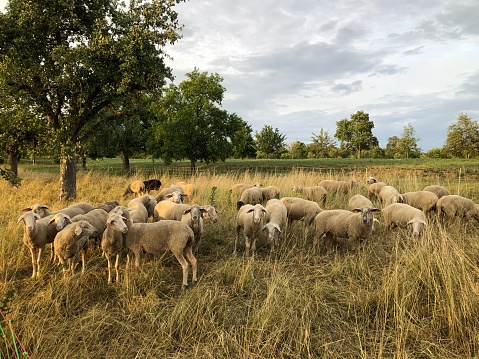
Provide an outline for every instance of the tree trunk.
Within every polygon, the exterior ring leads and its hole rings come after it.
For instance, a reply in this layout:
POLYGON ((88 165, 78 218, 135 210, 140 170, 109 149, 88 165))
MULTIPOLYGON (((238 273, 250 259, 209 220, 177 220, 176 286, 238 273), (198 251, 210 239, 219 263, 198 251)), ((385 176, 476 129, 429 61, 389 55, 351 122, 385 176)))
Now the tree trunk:
POLYGON ((83 170, 87 170, 87 160, 86 156, 82 156, 82 168, 83 170))
POLYGON ((8 163, 9 161, 10 171, 12 171, 14 173, 15 177, 18 177, 18 165, 19 153, 16 151, 12 151, 14 152, 9 152, 9 156, 8 163))
POLYGON ((120 156, 122 160, 122 165, 123 171, 127 172, 128 171, 130 170, 130 164, 129 157, 125 152, 121 151, 120 154, 120 156))
POLYGON ((76 198, 76 172, 77 164, 75 156, 75 152, 72 150, 63 150, 60 156, 60 201, 67 201, 72 200, 76 198))
POLYGON ((192 176, 195 174, 196 170, 196 160, 192 160, 194 159, 190 160, 190 172, 192 176))

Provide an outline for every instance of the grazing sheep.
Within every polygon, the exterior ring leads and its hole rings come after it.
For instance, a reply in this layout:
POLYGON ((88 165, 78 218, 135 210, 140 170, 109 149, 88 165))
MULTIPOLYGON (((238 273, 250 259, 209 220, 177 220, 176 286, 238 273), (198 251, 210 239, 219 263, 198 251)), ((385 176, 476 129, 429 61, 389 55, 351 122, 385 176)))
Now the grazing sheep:
POLYGON ((241 198, 238 200, 237 205, 237 209, 242 208, 240 207, 244 205, 247 204, 253 205, 262 203, 263 196, 262 193, 261 189, 258 187, 252 187, 245 189, 241 195, 241 198))
POLYGON ((138 180, 130 183, 129 183, 123 194, 124 199, 127 196, 132 193, 137 195, 138 196, 139 196, 145 193, 145 185, 143 181, 138 180))
POLYGON ((239 238, 240 232, 243 231, 245 242, 245 255, 249 257, 251 248, 251 256, 253 259, 256 248, 256 239, 260 232, 261 232, 263 219, 263 214, 266 213, 266 209, 260 204, 253 205, 249 204, 244 204, 239 210, 237 214, 235 232, 236 233, 234 250, 233 254, 236 255, 237 251, 237 246, 239 238))
POLYGON ((136 223, 144 223, 148 222, 148 218, 154 216, 154 210, 157 203, 156 198, 150 195, 143 195, 132 200, 128 204, 128 208, 130 209, 130 213, 132 221, 136 223))
POLYGON ((412 234, 418 237, 423 230, 426 225, 425 213, 421 210, 404 203, 394 203, 385 207, 382 211, 385 226, 391 230, 397 227, 406 228, 408 227, 412 229, 412 234))
MULTIPOLYGON (((40 274, 40 269, 41 257, 46 244, 53 243, 55 237, 57 233, 56 226, 48 224, 53 215, 42 218, 37 213, 29 212, 23 213, 18 219, 17 223, 23 221, 24 227, 23 242, 29 249, 31 253, 32 265, 33 269, 32 274, 32 278, 37 278, 40 274)), ((53 245, 52 247, 52 254, 53 252, 53 245)))
POLYGON ((153 190, 159 190, 161 186, 162 182, 158 179, 151 179, 143 181, 145 188, 146 193, 148 193, 153 190))
POLYGON ((327 191, 324 187, 320 186, 310 186, 304 187, 298 186, 294 186, 292 189, 293 192, 298 193, 302 195, 302 198, 312 201, 321 202, 324 206, 326 202, 327 195, 327 191))
POLYGON ((72 217, 78 214, 82 214, 90 211, 95 208, 90 204, 86 202, 79 202, 71 205, 65 208, 58 210, 50 212, 47 205, 36 204, 32 206, 23 209, 23 211, 32 211, 38 214, 43 218, 47 216, 59 213, 63 213, 68 215, 68 216, 72 217))
POLYGON ((119 275, 119 262, 122 251, 124 247, 124 232, 113 229, 111 221, 115 221, 115 217, 111 216, 114 214, 118 214, 122 219, 124 223, 132 224, 128 208, 121 206, 116 206, 109 214, 106 221, 106 227, 102 237, 101 246, 103 252, 108 262, 108 284, 113 283, 111 271, 113 257, 117 258, 115 261, 116 281, 118 281, 119 275))
POLYGON ((262 187, 262 183, 249 184, 239 183, 241 184, 236 184, 232 186, 230 190, 231 194, 231 198, 233 202, 233 203, 238 201, 242 194, 245 189, 253 187, 262 187))
POLYGON ((278 199, 270 199, 266 204, 266 217, 265 219, 266 223, 263 227, 262 230, 267 232, 267 239, 271 246, 271 252, 274 252, 274 247, 280 244, 279 240, 283 237, 283 231, 286 225, 287 217, 287 210, 285 205, 278 199))
POLYGON ((438 200, 438 196, 434 193, 429 191, 415 191, 413 192, 408 192, 401 194, 402 200, 403 198, 403 203, 409 204, 411 206, 417 208, 421 210, 425 213, 436 210, 436 204, 438 200))
POLYGON ((204 215, 204 218, 206 218, 210 220, 214 223, 218 223, 219 213, 214 206, 210 205, 204 205, 206 212, 204 215))
POLYGON ((288 227, 290 227, 293 220, 303 221, 304 225, 304 229, 305 237, 309 236, 308 235, 309 228, 313 222, 316 215, 322 211, 322 210, 317 202, 307 200, 302 198, 296 197, 284 197, 279 200, 285 205, 287 209, 288 227))
POLYGON ((50 214, 48 206, 43 204, 38 203, 34 203, 36 204, 30 206, 23 209, 21 210, 24 212, 30 211, 39 215, 41 219, 49 215, 50 214))
POLYGON ((106 228, 106 220, 108 216, 108 212, 102 209, 95 209, 85 214, 77 215, 71 218, 71 222, 78 222, 83 220, 88 221, 91 225, 97 229, 98 234, 89 238, 93 239, 96 246, 101 239, 103 233, 106 228))
POLYGON ((327 247, 334 243, 347 247, 350 249, 355 250, 359 248, 362 241, 366 240, 371 234, 373 230, 374 220, 374 213, 380 212, 380 209, 368 206, 353 209, 352 211, 343 210, 339 209, 323 211, 316 216, 314 220, 315 228, 315 234, 314 245, 316 248, 321 240, 327 247))
POLYGON ((447 195, 438 199, 436 205, 437 213, 440 220, 444 216, 451 219, 457 217, 466 221, 466 223, 473 218, 479 221, 479 210, 475 203, 471 200, 467 198, 457 195, 447 195))
POLYGON ((276 186, 268 186, 266 187, 261 187, 259 188, 261 192, 262 196, 262 201, 265 202, 266 202, 271 199, 279 199, 280 197, 280 189, 276 186))
POLYGON ((428 191, 432 192, 436 194, 438 198, 440 198, 442 197, 450 194, 449 190, 446 190, 448 189, 444 187, 439 185, 431 185, 423 188, 423 191, 428 191))
POLYGON ((141 267, 141 257, 142 253, 157 254, 169 250, 171 251, 181 265, 183 274, 182 289, 185 289, 188 285, 188 263, 185 258, 186 255, 191 265, 193 273, 192 278, 192 284, 196 283, 197 279, 197 261, 192 251, 192 247, 194 243, 194 234, 192 229, 186 224, 180 221, 166 220, 150 223, 139 223, 125 224, 121 215, 115 213, 109 215, 109 222, 112 229, 125 233, 125 246, 135 255, 135 267, 146 276, 146 274, 141 267))
POLYGON ((385 186, 380 190, 378 198, 379 198, 381 202, 383 207, 393 203, 402 203, 403 201, 401 194, 400 194, 396 188, 386 185, 388 186, 385 186))
POLYGON ((369 186, 370 185, 374 183, 377 183, 378 182, 376 178, 371 176, 369 177, 368 178, 366 182, 369 186))
POLYGON ((379 194, 381 190, 384 187, 388 185, 384 182, 376 182, 371 184, 370 184, 368 188, 368 195, 369 199, 378 198, 379 198, 379 194))
POLYGON ((77 262, 77 257, 81 252, 82 262, 82 274, 85 270, 85 255, 88 248, 88 241, 90 236, 98 236, 98 231, 87 221, 80 221, 69 224, 61 231, 57 233, 54 239, 55 255, 59 262, 64 266, 63 271, 64 275, 68 270, 72 275, 77 262))
POLYGON ((331 193, 346 194, 355 186, 359 186, 360 182, 356 179, 348 181, 328 180, 323 180, 317 185, 321 186, 326 189, 327 193, 331 193))
POLYGON ((155 198, 157 202, 159 202, 163 200, 169 200, 178 203, 182 203, 184 198, 188 196, 187 195, 183 193, 182 189, 178 190, 174 188, 164 188, 159 192, 155 198))
POLYGON ((352 196, 349 201, 348 204, 348 208, 351 212, 354 208, 359 208, 365 206, 374 207, 373 203, 366 197, 360 194, 355 194, 357 195, 352 196))

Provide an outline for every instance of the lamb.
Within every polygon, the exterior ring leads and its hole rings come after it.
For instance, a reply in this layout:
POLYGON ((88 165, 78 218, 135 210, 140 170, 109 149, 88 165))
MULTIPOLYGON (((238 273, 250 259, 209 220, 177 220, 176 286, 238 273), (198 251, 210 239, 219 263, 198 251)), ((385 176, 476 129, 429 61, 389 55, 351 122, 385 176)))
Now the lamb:
POLYGON ((266 223, 263 227, 262 230, 267 232, 267 239, 271 246, 271 252, 274 252, 274 247, 280 244, 279 240, 283 237, 283 231, 286 225, 287 217, 287 210, 285 205, 278 199, 270 199, 266 204, 266 217, 265 219, 266 223))
POLYGON ((302 198, 296 197, 283 197, 279 200, 286 206, 287 210, 288 227, 292 226, 291 225, 293 220, 303 221, 304 225, 304 229, 305 235, 307 238, 309 228, 313 222, 316 215, 322 211, 322 210, 317 202, 307 200, 302 198))
POLYGON ((379 194, 382 188, 388 185, 384 182, 376 182, 371 184, 370 184, 368 188, 368 197, 371 199, 375 198, 379 198, 379 194))
POLYGON ((240 209, 240 207, 246 204, 250 204, 253 205, 262 203, 263 196, 262 193, 261 189, 258 187, 252 187, 244 190, 240 198, 237 203, 237 209, 240 209))
POLYGON ((119 263, 121 252, 124 247, 124 235, 122 231, 113 230, 111 222, 116 219, 111 215, 116 214, 120 215, 123 221, 129 225, 133 224, 132 223, 128 208, 121 206, 116 206, 109 214, 105 223, 106 227, 103 233, 101 244, 102 251, 106 258, 108 263, 108 284, 113 283, 111 270, 113 257, 117 258, 115 261, 116 281, 118 281, 119 275, 119 263))
POLYGON ((132 200, 128 204, 128 208, 130 209, 130 213, 132 221, 136 223, 147 223, 150 216, 154 217, 154 210, 157 203, 156 198, 150 195, 143 195, 132 200))
POLYGON ((421 210, 404 203, 394 203, 385 207, 382 211, 385 226, 391 230, 397 227, 405 228, 410 227, 412 231, 413 236, 419 236, 421 232, 422 232, 426 225, 426 220, 424 212, 421 210))
POLYGON ((88 240, 90 236, 98 236, 98 231, 87 221, 80 221, 69 224, 61 231, 57 233, 54 239, 55 255, 64 267, 63 270, 64 275, 68 270, 72 275, 76 265, 78 254, 81 253, 82 261, 82 274, 85 270, 85 255, 88 248, 88 240))
POLYGON ((438 200, 438 196, 434 193, 429 191, 416 191, 412 192, 408 192, 401 194, 404 203, 408 204, 423 211, 424 213, 428 213, 436 210, 436 204, 438 200))
POLYGON ((125 233, 125 246, 135 255, 135 267, 146 276, 146 274, 141 267, 141 257, 142 253, 157 254, 169 250, 171 251, 181 265, 183 274, 182 287, 183 291, 188 285, 188 263, 184 256, 187 257, 192 267, 192 283, 197 283, 197 260, 193 254, 192 249, 194 242, 194 234, 192 229, 184 222, 171 220, 163 220, 158 222, 146 223, 131 223, 126 224, 120 214, 114 213, 109 215, 108 219, 111 229, 125 233))
POLYGON ((171 188, 165 188, 160 191, 155 198, 157 202, 159 202, 163 200, 169 200, 178 203, 182 203, 184 198, 188 196, 187 195, 183 193, 182 189, 178 190, 170 187, 171 188))
POLYGON ((359 186, 360 182, 356 179, 348 181, 328 180, 323 180, 317 185, 324 187, 328 193, 331 193, 346 194, 355 186, 359 186))
POLYGON ((399 203, 403 202, 402 196, 401 195, 396 188, 387 185, 383 187, 379 193, 379 198, 383 206, 384 207, 390 204, 395 203, 399 203))
POLYGON ((423 191, 428 191, 432 192, 436 194, 438 198, 440 198, 444 196, 448 195, 451 193, 445 187, 438 185, 431 185, 423 188, 423 191))
POLYGON ((326 202, 327 195, 327 191, 324 187, 320 186, 310 186, 304 187, 298 186, 294 186, 292 189, 293 192, 301 194, 303 198, 312 201, 321 202, 324 206, 326 202))
POLYGON ((271 199, 279 199, 280 197, 280 189, 276 186, 268 186, 266 187, 261 187, 259 188, 261 192, 262 196, 262 201, 265 202, 266 202, 271 199))
POLYGON ((339 209, 323 211, 316 216, 314 220, 315 228, 315 233, 314 246, 317 247, 321 240, 327 247, 334 243, 339 244, 353 250, 359 249, 361 242, 369 238, 373 230, 374 220, 374 213, 380 212, 380 209, 368 206, 364 206, 359 208, 355 208, 351 211, 343 210, 339 209))
POLYGON ((444 216, 451 219, 457 217, 466 220, 466 223, 473 218, 479 221, 479 209, 473 201, 467 198, 457 195, 447 195, 438 199, 436 206, 437 214, 440 220, 444 216))
POLYGON ((266 209, 260 204, 253 205, 249 204, 244 204, 239 210, 236 219, 235 234, 236 232, 234 250, 233 254, 236 255, 237 251, 237 246, 239 238, 240 232, 243 231, 245 242, 245 255, 250 256, 250 248, 251 250, 251 256, 253 259, 256 248, 256 239, 262 228, 263 214, 266 213, 266 209))
POLYGON ((138 195, 138 196, 144 194, 145 192, 145 185, 143 181, 138 180, 130 183, 129 183, 123 194, 124 199, 127 196, 132 193, 138 195))
POLYGON ((42 219, 39 214, 30 211, 24 213, 18 218, 17 223, 23 221, 24 227, 23 242, 29 249, 31 253, 32 265, 33 269, 31 278, 37 278, 40 274, 40 269, 41 257, 46 244, 55 242, 53 241, 57 233, 56 226, 48 224, 53 215, 48 216, 42 219))

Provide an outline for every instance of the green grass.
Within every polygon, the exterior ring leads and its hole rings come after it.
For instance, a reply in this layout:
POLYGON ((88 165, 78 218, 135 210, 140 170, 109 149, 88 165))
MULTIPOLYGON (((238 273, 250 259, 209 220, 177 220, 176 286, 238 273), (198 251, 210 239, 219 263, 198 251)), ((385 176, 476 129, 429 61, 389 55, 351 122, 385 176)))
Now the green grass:
MULTIPOLYGON (((22 242, 23 227, 16 223, 22 209, 35 202, 47 203, 54 210, 66 205, 58 201, 58 171, 41 162, 34 165, 21 164, 19 176, 24 179, 21 188, 12 188, 4 181, 0 182, 1 201, 0 206, 0 293, 13 290, 15 294, 9 304, 9 319, 13 320, 15 330, 30 355, 35 358, 120 358, 394 358, 471 358, 479 356, 479 231, 476 222, 470 223, 465 233, 459 222, 440 227, 432 217, 423 237, 414 240, 405 230, 388 231, 381 226, 360 252, 352 253, 340 249, 313 251, 311 237, 304 241, 301 224, 297 223, 289 230, 281 249, 272 256, 263 236, 259 239, 254 262, 240 255, 233 256, 235 208, 227 190, 234 184, 259 182, 280 187, 283 196, 293 195, 291 189, 294 184, 311 185, 325 178, 347 179, 354 176, 364 181, 370 174, 393 185, 402 192, 419 189, 429 184, 439 183, 478 202, 477 161, 427 161, 421 160, 368 164, 368 160, 346 162, 302 160, 288 171, 261 171, 262 166, 288 167, 286 161, 228 161, 223 165, 232 167, 228 173, 201 172, 194 178, 180 172, 159 170, 157 162, 152 169, 145 169, 141 160, 132 161, 133 172, 127 175, 116 172, 122 163, 108 160, 88 163, 88 171, 79 170, 77 182, 78 199, 96 205, 112 198, 127 203, 121 196, 128 181, 156 173, 166 187, 179 180, 194 181, 200 192, 192 201, 205 204, 213 200, 220 213, 220 223, 207 222, 198 256, 199 280, 198 285, 181 292, 181 268, 169 253, 161 257, 145 256, 143 264, 150 277, 145 278, 132 270, 125 270, 125 257, 121 263, 120 281, 107 285, 106 261, 97 248, 88 251, 86 275, 75 274, 72 278, 62 278, 61 269, 48 262, 48 250, 43 259, 44 269, 41 278, 32 281, 30 256, 22 242), (305 170, 307 166, 318 168, 305 170)), ((329 198, 324 208, 345 208, 349 196, 329 198)), ((365 186, 356 191, 365 194, 365 186)))

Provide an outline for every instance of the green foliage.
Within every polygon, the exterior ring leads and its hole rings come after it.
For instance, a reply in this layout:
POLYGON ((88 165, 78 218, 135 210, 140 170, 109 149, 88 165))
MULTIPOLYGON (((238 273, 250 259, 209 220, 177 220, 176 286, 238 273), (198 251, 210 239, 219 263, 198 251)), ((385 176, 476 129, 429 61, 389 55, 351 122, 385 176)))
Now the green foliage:
POLYGON ((279 132, 278 128, 273 129, 270 125, 265 125, 260 132, 256 131, 255 136, 256 146, 258 153, 258 157, 261 158, 263 157, 268 159, 271 158, 280 158, 282 153, 286 151, 285 146, 285 141, 286 137, 279 132))
POLYGON ((289 144, 287 149, 289 150, 283 154, 282 158, 301 159, 307 158, 308 152, 308 147, 307 145, 300 141, 296 141, 294 142, 289 144))
POLYGON ((247 131, 245 122, 235 114, 228 114, 221 106, 225 90, 222 84, 223 78, 216 74, 201 73, 196 67, 192 72, 186 74, 187 79, 183 81, 177 86, 172 84, 164 90, 163 96, 156 104, 157 119, 154 129, 156 144, 156 155, 160 156, 167 164, 175 160, 190 159, 191 168, 194 172, 197 161, 203 161, 207 163, 226 160, 231 152, 231 139, 236 131, 243 129, 247 131))
POLYGON ((238 128, 232 133, 231 140, 231 148, 232 146, 231 155, 232 158, 256 158, 256 152, 255 143, 252 134, 252 127, 245 121, 240 118, 235 114, 229 115, 237 118, 234 121, 238 123, 238 128))
POLYGON ((445 152, 450 155, 461 158, 474 158, 479 156, 479 125, 478 121, 472 119, 466 114, 460 113, 455 124, 449 125, 446 140, 444 147, 445 152))
POLYGON ((403 133, 401 137, 393 136, 388 138, 388 143, 387 143, 385 152, 388 157, 393 158, 418 158, 421 154, 421 150, 418 146, 418 142, 420 139, 415 137, 415 131, 411 123, 408 123, 404 128, 403 133))
POLYGON ((311 137, 312 142, 309 147, 309 151, 308 158, 329 158, 334 157, 333 154, 335 147, 336 149, 336 144, 332 136, 328 130, 321 128, 318 134, 312 133, 312 139, 311 137))
POLYGON ((370 148, 374 146, 378 146, 379 143, 377 139, 372 133, 372 128, 374 128, 374 123, 369 118, 369 114, 365 113, 362 111, 357 111, 356 113, 351 115, 351 120, 343 119, 336 122, 337 126, 336 132, 334 136, 341 141, 341 147, 355 151, 358 159, 361 157, 361 150, 370 148))
POLYGON ((19 187, 21 184, 22 179, 16 176, 14 172, 6 169, 0 168, 0 176, 6 180, 11 184, 16 187, 19 187))

